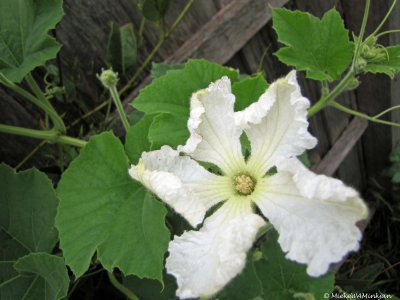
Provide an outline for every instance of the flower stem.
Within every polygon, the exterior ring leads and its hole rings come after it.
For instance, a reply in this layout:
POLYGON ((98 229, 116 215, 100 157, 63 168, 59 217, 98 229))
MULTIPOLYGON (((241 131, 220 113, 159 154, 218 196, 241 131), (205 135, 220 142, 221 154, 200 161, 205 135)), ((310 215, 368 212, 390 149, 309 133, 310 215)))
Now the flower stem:
POLYGON ((116 278, 112 272, 107 272, 109 279, 112 285, 119 291, 123 294, 130 300, 139 300, 139 298, 129 289, 120 283, 116 278))
POLYGON ((116 88, 116 85, 110 87, 109 90, 112 98, 115 104, 120 117, 126 132, 129 129, 130 125, 122 105, 118 92, 116 88))
POLYGON ((336 102, 333 102, 329 105, 337 109, 352 115, 363 118, 369 121, 382 124, 393 126, 400 127, 400 123, 396 123, 379 119, 375 117, 372 117, 360 112, 353 110, 342 105, 336 102))
POLYGON ((59 135, 59 132, 54 129, 48 130, 38 130, 13 126, 2 124, 0 124, 0 132, 18 135, 30 137, 40 139, 47 140, 51 142, 57 142, 79 147, 83 147, 86 145, 86 141, 71 137, 63 135, 59 135))

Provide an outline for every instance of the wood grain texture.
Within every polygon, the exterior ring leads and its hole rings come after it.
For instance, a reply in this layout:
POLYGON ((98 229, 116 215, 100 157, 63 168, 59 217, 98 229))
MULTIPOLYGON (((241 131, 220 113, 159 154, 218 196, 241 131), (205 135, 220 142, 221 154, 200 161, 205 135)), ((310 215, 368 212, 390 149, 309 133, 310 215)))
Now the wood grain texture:
MULTIPOLYGON (((282 6, 288 2, 288 0, 272 0, 268 1, 262 0, 236 0, 230 2, 225 6, 206 24, 189 39, 183 45, 164 61, 166 63, 177 63, 182 62, 190 58, 202 58, 222 64, 226 63, 236 52, 240 49, 271 19, 272 15, 271 7, 278 7, 282 6)), ((147 76, 123 101, 123 105, 126 113, 130 113, 132 110, 130 103, 138 94, 139 90, 151 82, 151 78, 147 76)), ((120 136, 124 133, 121 122, 118 120, 118 116, 115 111, 111 119, 113 121, 110 125, 116 134, 120 136)))
POLYGON ((268 1, 262 0, 236 0, 223 7, 216 15, 195 34, 188 40, 171 56, 165 62, 172 63, 180 62, 188 58, 205 58, 221 64, 226 62, 257 32, 271 19, 272 15, 271 7, 280 7, 287 3, 287 0, 272 0, 268 1))
POLYGON ((313 171, 319 174, 323 174, 331 176, 335 173, 340 165, 344 160, 348 154, 353 148, 356 143, 368 127, 368 122, 364 119, 358 118, 354 118, 333 146, 320 162, 316 165, 312 167, 313 171))

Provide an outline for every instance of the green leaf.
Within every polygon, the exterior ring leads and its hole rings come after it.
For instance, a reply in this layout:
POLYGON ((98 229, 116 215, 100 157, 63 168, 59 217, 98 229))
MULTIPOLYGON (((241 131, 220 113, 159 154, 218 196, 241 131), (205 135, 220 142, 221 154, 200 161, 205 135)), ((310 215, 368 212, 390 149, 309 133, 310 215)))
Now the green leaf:
POLYGON ((151 21, 156 22, 160 21, 165 15, 168 10, 171 1, 169 0, 144 0, 142 8, 142 12, 145 18, 151 21))
POLYGON ((79 278, 88 268, 92 257, 97 251, 97 258, 108 271, 112 271, 116 267, 120 268, 124 274, 162 280, 163 259, 169 240, 169 233, 165 225, 166 208, 128 175, 129 162, 121 143, 112 133, 106 132, 91 138, 85 147, 63 175, 59 184, 58 191, 60 202, 56 222, 65 259, 75 275, 79 278))
POLYGON ((122 26, 121 27, 114 23, 112 23, 107 48, 107 62, 112 66, 114 70, 121 72, 124 74, 130 70, 135 66, 137 57, 137 44, 135 35, 132 23, 129 23, 122 26))
POLYGON ((275 54, 282 62, 299 70, 306 71, 307 77, 316 80, 327 80, 331 81, 339 79, 340 75, 344 72, 351 62, 353 54, 353 44, 349 41, 348 32, 345 28, 340 15, 334 8, 325 13, 321 20, 307 13, 298 11, 291 11, 281 8, 277 8, 273 10, 273 26, 278 35, 278 40, 288 47, 282 48, 275 54))
POLYGON ((148 86, 141 90, 139 95, 132 104, 136 109, 149 114, 168 113, 176 116, 185 117, 189 117, 190 100, 192 93, 207 87, 210 83, 219 79, 226 74, 232 81, 236 81, 238 76, 238 72, 230 68, 223 67, 217 64, 204 60, 189 60, 185 65, 183 70, 170 71, 164 76, 157 78, 148 86))
POLYGON ((170 114, 158 114, 154 119, 149 129, 148 136, 151 143, 151 149, 154 150, 161 148, 164 145, 168 145, 174 148, 185 143, 189 136, 189 132, 187 128, 187 117, 182 117, 174 116, 170 114))
POLYGON ((297 156, 297 157, 302 163, 302 164, 308 168, 312 167, 311 166, 311 163, 309 159, 307 151, 306 151, 301 154, 302 155, 297 156))
POLYGON ((56 196, 51 182, 46 175, 34 169, 17 173, 7 165, 0 164, 0 213, 1 251, 3 260, 13 260, 27 253, 40 251, 51 252, 57 240, 57 233, 54 226, 54 221, 58 204, 58 200, 56 196))
POLYGON ((365 67, 364 72, 375 73, 373 74, 379 73, 383 73, 390 77, 393 79, 395 75, 400 72, 400 46, 392 46, 385 48, 387 56, 380 60, 375 62, 368 62, 367 66, 365 67))
POLYGON ((189 116, 190 102, 191 95, 200 89, 208 87, 210 83, 219 79, 226 74, 233 82, 237 80, 238 72, 230 68, 223 67, 217 64, 209 62, 205 60, 190 60, 185 65, 184 69, 180 70, 173 70, 168 72, 163 76, 156 79, 148 86, 141 91, 139 95, 132 104, 135 108, 148 114, 163 114, 156 117, 153 124, 150 126, 149 137, 152 143, 152 149, 156 149, 165 144, 175 146, 184 142, 188 136, 187 124, 187 120, 189 116))
POLYGON ((62 257, 51 255, 47 253, 40 252, 38 253, 31 253, 19 259, 14 265, 14 271, 7 273, 5 277, 10 276, 7 278, 3 278, 4 272, 1 276, 0 293, 2 299, 40 299, 53 300, 66 298, 69 285, 69 279, 68 272, 62 257))
POLYGON ((60 48, 59 43, 53 38, 48 35, 48 31, 53 28, 61 19, 63 15, 62 4, 62 0, 26 0, 22 1, 10 0, 1 0, 0 5, 0 72, 13 82, 20 82, 23 78, 27 74, 36 67, 43 65, 48 60, 55 58, 60 48))
POLYGON ((159 300, 174 300, 178 298, 175 295, 177 287, 175 281, 174 277, 170 275, 164 274, 163 280, 164 284, 162 286, 160 282, 154 280, 144 279, 139 278, 134 276, 130 276, 123 278, 123 285, 132 290, 140 299, 159 300))
POLYGON ((179 70, 183 69, 185 65, 183 64, 174 64, 156 63, 152 63, 151 75, 153 79, 155 79, 164 75, 169 71, 174 70, 179 70))
POLYGON ((261 296, 263 292, 262 288, 261 283, 257 275, 252 259, 252 255, 250 254, 247 261, 246 266, 242 273, 233 279, 219 294, 217 299, 222 300, 252 300, 259 296, 261 296))
POLYGON ((0 289, 1 299, 60 299, 66 296, 69 283, 69 277, 63 259, 43 252, 51 252, 57 241, 57 232, 54 225, 58 201, 51 182, 46 175, 34 169, 17 173, 8 166, 1 164, 0 169, 0 289))
POLYGON ((256 102, 259 98, 266 90, 268 87, 268 83, 261 74, 256 74, 258 75, 252 77, 248 77, 240 81, 236 82, 232 86, 232 91, 236 98, 235 107, 235 111, 240 111, 244 109, 254 102, 256 102))
POLYGON ((262 246, 263 259, 259 260, 256 264, 256 269, 264 290, 264 299, 273 300, 288 300, 299 299, 294 296, 304 296, 300 299, 305 299, 306 295, 310 299, 324 299, 324 294, 332 291, 334 287, 334 274, 330 273, 324 276, 317 278, 309 277, 306 272, 306 267, 286 259, 277 241, 278 236, 275 230, 268 235, 268 240, 262 246))
POLYGON ((141 156, 142 152, 151 150, 151 143, 148 138, 149 129, 154 119, 154 115, 146 115, 133 126, 130 127, 126 135, 125 148, 128 157, 131 163, 136 164, 141 156))

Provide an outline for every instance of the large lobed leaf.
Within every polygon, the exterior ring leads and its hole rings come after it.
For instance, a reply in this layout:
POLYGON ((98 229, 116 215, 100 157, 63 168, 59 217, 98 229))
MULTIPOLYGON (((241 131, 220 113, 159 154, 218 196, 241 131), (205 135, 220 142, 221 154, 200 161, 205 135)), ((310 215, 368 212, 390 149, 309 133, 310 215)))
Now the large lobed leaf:
POLYGON ((62 0, 2 0, 0 3, 0 72, 4 74, 10 80, 16 82, 20 82, 24 76, 36 67, 44 64, 47 60, 55 58, 60 46, 55 39, 48 35, 48 31, 53 28, 61 19, 63 15, 62 0))
POLYGON ((46 175, 35 169, 17 173, 12 169, 2 164, 0 170, 0 299, 63 299, 67 294, 69 279, 64 259, 50 254, 57 240, 57 233, 54 226, 54 221, 58 202, 51 182, 46 175))
POLYGON ((279 50, 276 54, 280 61, 288 65, 295 67, 296 69, 306 71, 308 78, 319 80, 328 80, 330 81, 338 79, 349 65, 352 59, 353 51, 353 44, 349 41, 348 32, 345 28, 340 15, 334 8, 325 13, 321 20, 307 13, 298 11, 292 11, 282 8, 277 8, 273 10, 273 27, 278 35, 278 40, 287 46, 279 50))
MULTIPOLYGON (((181 70, 181 66, 173 65, 170 71, 165 71, 164 76, 158 77, 148 86, 141 91, 139 95, 132 104, 137 109, 149 115, 154 115, 151 122, 146 121, 147 127, 144 129, 144 123, 140 122, 131 129, 128 135, 126 147, 128 154, 138 150, 133 150, 135 143, 144 144, 138 138, 143 137, 147 135, 151 148, 142 150, 152 150, 160 148, 163 145, 169 145, 174 147, 185 142, 189 135, 187 127, 187 120, 189 116, 191 94, 199 90, 207 87, 210 83, 219 79, 223 76, 228 76, 232 82, 236 81, 238 76, 238 71, 204 60, 189 60, 181 70)), ((164 71, 169 68, 163 66, 164 71)))
POLYGON ((235 105, 235 111, 240 111, 244 109, 250 105, 258 100, 261 95, 265 92, 269 85, 261 74, 257 74, 252 77, 248 77, 240 81, 233 83, 232 87, 232 91, 236 98, 235 105))
POLYGON ((263 244, 262 249, 263 258, 256 263, 256 268, 258 276, 262 284, 264 292, 264 299, 273 300, 313 299, 324 299, 324 294, 332 292, 334 285, 334 275, 330 273, 324 276, 317 278, 310 277, 306 272, 306 267, 297 263, 287 260, 278 243, 278 233, 274 231, 268 235, 268 240, 263 244))
POLYGON ((249 300, 260 299, 263 293, 261 283, 256 273, 256 271, 252 257, 254 253, 250 253, 248 256, 247 262, 244 270, 229 283, 218 295, 217 300, 249 300))
POLYGON ((130 177, 128 173, 129 163, 121 143, 112 133, 107 132, 92 138, 63 175, 58 188, 58 193, 60 201, 56 222, 60 237, 60 245, 67 263, 77 277, 81 276, 88 268, 93 255, 97 252, 97 258, 107 270, 111 271, 116 267, 120 268, 126 275, 132 274, 136 276, 162 280, 163 259, 169 240, 169 233, 164 223, 166 208, 141 186, 130 177))
POLYGON ((141 90, 139 95, 132 104, 134 108, 139 110, 148 114, 167 113, 178 116, 189 116, 190 100, 192 93, 207 87, 210 83, 219 79, 224 75, 229 77, 233 81, 237 80, 238 72, 230 68, 223 67, 217 64, 204 60, 189 60, 185 65, 184 69, 180 70, 173 70, 166 73, 166 75, 155 79, 150 85, 141 90))
MULTIPOLYGON (((6 272, 8 276, 6 284, 1 284, 0 291, 1 299, 8 299, 12 300, 23 299, 30 299, 35 300, 44 299, 48 300, 52 299, 56 300, 60 299, 64 299, 67 295, 69 283, 69 279, 63 258, 42 252, 31 253, 19 259, 14 265, 14 270, 9 269, 6 272)), ((6 273, 2 271, 2 277, 6 273)))
POLYGON ((141 156, 142 152, 151 150, 151 144, 148 138, 148 132, 151 125, 153 121, 154 117, 153 115, 145 115, 134 125, 129 128, 125 140, 125 147, 127 155, 131 163, 137 164, 141 156))
MULTIPOLYGON (((6 165, 0 164, 0 189, 1 193, 0 202, 0 222, 1 230, 5 239, 9 247, 10 260, 20 256, 14 256, 13 251, 23 254, 42 251, 47 252, 51 252, 57 240, 57 233, 54 227, 54 220, 56 213, 58 201, 52 186, 51 182, 46 175, 34 169, 18 173, 6 165)), ((3 256, 5 254, 4 249, 5 244, 2 243, 3 256)))

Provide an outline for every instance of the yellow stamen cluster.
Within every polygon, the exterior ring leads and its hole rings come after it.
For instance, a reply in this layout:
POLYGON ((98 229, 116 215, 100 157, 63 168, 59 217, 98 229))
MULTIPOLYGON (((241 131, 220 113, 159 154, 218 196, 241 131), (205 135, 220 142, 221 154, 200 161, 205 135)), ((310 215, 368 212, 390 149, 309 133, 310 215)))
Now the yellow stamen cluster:
POLYGON ((251 194, 254 190, 255 186, 255 182, 250 176, 242 174, 243 175, 236 176, 234 180, 234 185, 237 192, 242 195, 247 195, 251 194))

